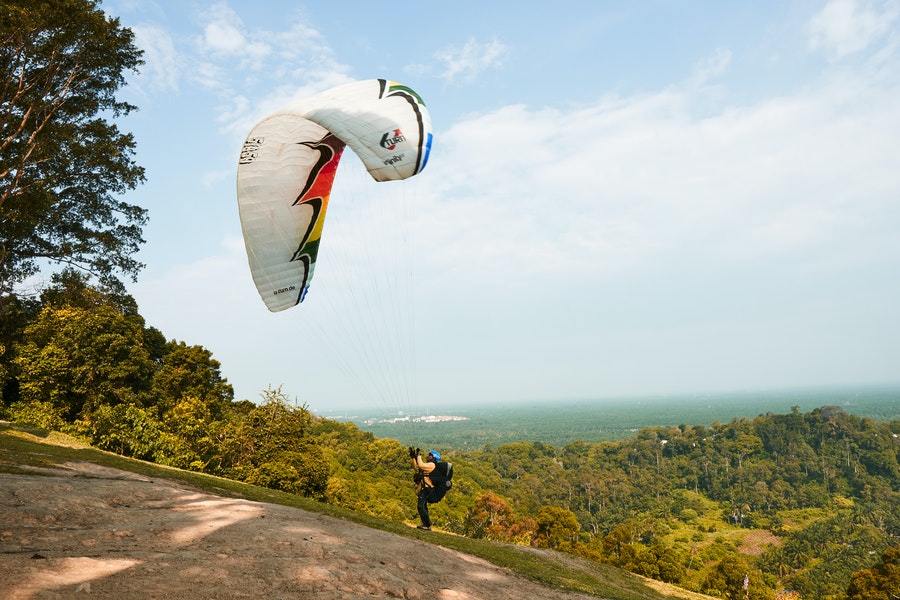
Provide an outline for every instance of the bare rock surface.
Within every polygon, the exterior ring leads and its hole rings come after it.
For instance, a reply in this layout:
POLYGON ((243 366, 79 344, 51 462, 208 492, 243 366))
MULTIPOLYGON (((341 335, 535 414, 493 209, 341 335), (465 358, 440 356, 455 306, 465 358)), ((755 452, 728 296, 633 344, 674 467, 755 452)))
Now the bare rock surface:
POLYGON ((474 557, 431 544, 295 508, 215 496, 163 479, 153 479, 80 461, 31 475, 0 474, 0 599, 9 600, 89 598, 93 599, 320 599, 387 598, 424 599, 481 599, 516 598, 566 600, 595 598, 546 587, 474 557))

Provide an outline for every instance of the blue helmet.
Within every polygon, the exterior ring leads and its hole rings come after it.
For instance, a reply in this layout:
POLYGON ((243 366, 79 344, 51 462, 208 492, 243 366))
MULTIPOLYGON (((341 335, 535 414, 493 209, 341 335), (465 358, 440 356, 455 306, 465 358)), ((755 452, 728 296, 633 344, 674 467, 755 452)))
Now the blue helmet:
POLYGON ((441 455, 438 451, 434 450, 429 450, 428 454, 432 456, 435 460, 435 462, 439 462, 441 459, 441 455))

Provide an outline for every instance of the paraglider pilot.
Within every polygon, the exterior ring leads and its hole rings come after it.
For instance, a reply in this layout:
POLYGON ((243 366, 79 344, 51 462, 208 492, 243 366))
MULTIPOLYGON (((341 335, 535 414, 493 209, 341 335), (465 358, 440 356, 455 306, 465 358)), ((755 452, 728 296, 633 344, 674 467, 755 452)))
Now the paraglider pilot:
POLYGON ((412 460, 415 471, 414 479, 416 486, 418 500, 417 505, 417 509, 421 520, 421 524, 417 529, 427 530, 431 530, 431 521, 428 507, 429 497, 434 488, 434 486, 429 476, 434 470, 436 466, 436 462, 440 461, 441 456, 437 451, 431 450, 424 461, 420 456, 421 450, 418 448, 408 447, 409 455, 412 460))

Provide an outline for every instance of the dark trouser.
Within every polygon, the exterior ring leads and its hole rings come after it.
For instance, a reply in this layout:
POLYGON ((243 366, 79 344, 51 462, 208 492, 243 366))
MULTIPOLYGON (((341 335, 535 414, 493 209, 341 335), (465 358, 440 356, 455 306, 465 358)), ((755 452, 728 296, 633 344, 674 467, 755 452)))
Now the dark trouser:
POLYGON ((428 506, 428 497, 431 490, 428 488, 423 487, 423 489, 419 492, 418 497, 417 509, 423 526, 431 527, 431 521, 428 506))

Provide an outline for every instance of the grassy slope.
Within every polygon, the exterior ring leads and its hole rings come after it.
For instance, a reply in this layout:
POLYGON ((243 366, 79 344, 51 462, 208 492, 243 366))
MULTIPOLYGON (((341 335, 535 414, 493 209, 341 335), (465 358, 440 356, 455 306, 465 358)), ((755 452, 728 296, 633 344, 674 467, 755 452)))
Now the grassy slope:
POLYGON ((34 475, 34 471, 21 467, 49 467, 71 461, 83 461, 136 473, 155 478, 167 478, 222 496, 277 504, 321 513, 406 537, 415 538, 477 556, 541 583, 563 589, 578 591, 616 600, 662 600, 667 598, 705 599, 709 597, 641 578, 610 566, 558 553, 434 532, 424 533, 400 523, 383 519, 284 493, 203 474, 171 468, 131 459, 92 448, 68 436, 20 427, 0 421, 0 472, 34 475))

